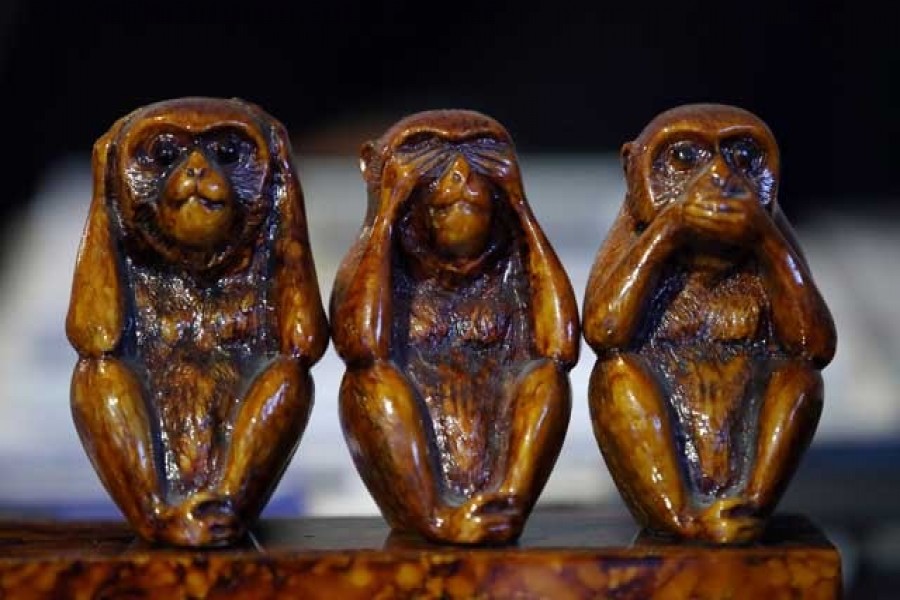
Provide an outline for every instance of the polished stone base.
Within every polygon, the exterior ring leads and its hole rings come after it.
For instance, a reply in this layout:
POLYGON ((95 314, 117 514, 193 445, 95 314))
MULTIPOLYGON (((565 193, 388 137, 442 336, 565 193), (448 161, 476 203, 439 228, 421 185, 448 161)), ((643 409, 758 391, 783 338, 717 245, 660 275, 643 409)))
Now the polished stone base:
POLYGON ((841 598, 840 555, 819 530, 802 516, 779 516, 772 521, 763 541, 752 546, 724 548, 679 544, 638 533, 630 520, 590 512, 547 510, 535 512, 518 546, 475 548, 432 545, 410 535, 391 533, 380 518, 319 518, 262 521, 238 548, 199 551, 148 546, 134 537, 123 523, 43 522, 0 522, 0 598, 323 598, 329 600, 385 598, 517 598, 716 599, 841 598))

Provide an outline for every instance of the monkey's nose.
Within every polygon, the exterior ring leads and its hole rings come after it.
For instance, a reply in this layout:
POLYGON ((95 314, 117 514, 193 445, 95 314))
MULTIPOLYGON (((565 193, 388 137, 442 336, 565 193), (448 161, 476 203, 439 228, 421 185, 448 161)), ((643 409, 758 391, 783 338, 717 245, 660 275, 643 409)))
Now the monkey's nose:
POLYGON ((722 196, 726 198, 733 198, 738 199, 751 196, 751 191, 747 185, 737 177, 732 176, 726 179, 724 183, 720 186, 722 191, 722 196))
POLYGON ((739 176, 733 173, 731 169, 725 161, 720 157, 716 157, 709 168, 709 176, 713 185, 720 190, 720 194, 726 198, 733 198, 737 199, 750 196, 752 192, 744 180, 739 176))
POLYGON ((719 156, 716 156, 710 165, 708 171, 712 182, 715 186, 720 188, 724 187, 731 174, 730 169, 723 159, 719 156))
POLYGON ((457 189, 462 187, 469 178, 470 170, 468 163, 462 155, 457 154, 442 176, 440 182, 441 189, 457 189))
POLYGON ((185 164, 185 174, 189 177, 200 178, 205 174, 208 168, 208 164, 205 157, 199 151, 195 150, 189 156, 185 164))

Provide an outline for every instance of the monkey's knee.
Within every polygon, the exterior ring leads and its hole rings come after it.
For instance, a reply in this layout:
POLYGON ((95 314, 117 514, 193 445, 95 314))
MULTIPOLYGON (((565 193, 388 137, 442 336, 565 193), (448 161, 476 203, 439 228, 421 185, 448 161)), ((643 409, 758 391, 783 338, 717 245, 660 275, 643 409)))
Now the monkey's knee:
MULTIPOLYGON (((624 354, 597 361, 592 372, 588 391, 590 412, 595 435, 608 462, 615 463, 618 455, 623 452, 632 452, 642 448, 646 450, 648 463, 653 462, 652 456, 664 451, 667 456, 674 451, 674 441, 664 399, 658 384, 639 356, 624 354)), ((614 469, 616 464, 611 464, 609 468, 614 469)))
POLYGON ((280 357, 273 362, 255 380, 246 396, 245 412, 253 413, 264 412, 268 414, 288 410, 305 423, 308 418, 312 408, 314 393, 314 385, 308 369, 297 361, 287 357, 280 357))
POLYGON ((116 358, 83 358, 77 363, 73 375, 71 387, 71 405, 76 427, 84 441, 87 432, 98 431, 98 435, 115 436, 146 427, 146 413, 141 385, 132 370, 116 358))
POLYGON ((802 453, 811 440, 822 412, 824 395, 823 382, 820 372, 805 361, 795 360, 778 369, 772 374, 764 397, 759 419, 759 451, 765 455, 769 446, 776 448, 787 445, 793 452, 802 453))
POLYGON ((568 375, 559 367, 555 361, 548 359, 544 359, 531 362, 524 368, 518 378, 517 397, 527 396, 538 403, 569 404, 569 398, 571 394, 568 375))
MULTIPOLYGON (((525 367, 518 378, 518 384, 512 399, 512 432, 521 432, 523 438, 544 443, 555 448, 557 452, 561 446, 568 424, 571 412, 571 391, 568 375, 552 360, 547 359, 534 362, 525 367)), ((542 450, 551 451, 552 447, 542 450)))
POLYGON ((132 370, 118 359, 110 357, 102 358, 84 358, 79 360, 74 370, 72 384, 73 402, 79 402, 88 400, 93 396, 103 395, 108 396, 117 394, 131 396, 134 391, 140 391, 140 386, 132 370))
POLYGON ((596 362, 591 375, 588 392, 591 415, 595 426, 602 425, 604 429, 630 429, 634 426, 633 420, 642 420, 646 424, 656 423, 666 416, 664 401, 658 384, 639 356, 628 354, 621 354, 605 359, 601 359, 596 362))
POLYGON ((429 453, 427 437, 415 393, 405 375, 389 362, 377 362, 369 368, 348 370, 343 379, 339 394, 340 419, 344 435, 356 464, 363 470, 368 470, 367 465, 378 464, 380 469, 390 471, 407 468, 407 463, 424 460, 429 453))
POLYGON ((272 362, 254 381, 246 395, 235 423, 226 471, 232 477, 234 469, 244 470, 246 461, 269 460, 272 453, 283 456, 290 455, 302 435, 310 416, 313 404, 314 388, 308 369, 296 360, 286 357, 281 357, 272 362), (263 437, 269 440, 262 444, 263 437))
POLYGON ((811 365, 805 361, 795 360, 776 370, 771 376, 764 401, 768 405, 775 409, 780 413, 789 412, 799 409, 810 412, 809 417, 814 413, 816 423, 821 412, 824 396, 823 380, 820 372, 811 365))
POLYGON ((378 361, 369 367, 361 369, 351 369, 345 373, 340 389, 339 397, 341 421, 346 433, 361 429, 386 428, 395 427, 421 420, 414 391, 405 375, 390 362, 378 361))

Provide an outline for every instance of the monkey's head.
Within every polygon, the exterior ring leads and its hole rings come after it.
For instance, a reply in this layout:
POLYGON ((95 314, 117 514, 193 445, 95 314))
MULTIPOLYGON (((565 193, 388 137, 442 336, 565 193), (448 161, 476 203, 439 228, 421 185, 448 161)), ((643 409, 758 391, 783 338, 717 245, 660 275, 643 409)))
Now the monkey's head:
POLYGON ((760 203, 771 214, 775 207, 779 169, 779 150, 773 135, 764 122, 749 112, 735 107, 711 104, 684 105, 662 113, 649 123, 637 139, 623 145, 622 154, 628 188, 626 205, 639 228, 646 225, 667 205, 693 195, 709 198, 738 199, 760 203))
POLYGON ((273 122, 261 109, 242 101, 201 98, 186 98, 157 103, 136 111, 117 124, 118 131, 112 132, 106 164, 106 181, 125 241, 140 252, 195 271, 202 271, 227 263, 238 249, 247 247, 257 237, 274 201, 270 195, 273 122))
POLYGON ((498 213, 498 202, 518 180, 515 153, 509 134, 494 120, 476 112, 459 110, 421 112, 398 122, 377 141, 365 144, 361 151, 361 169, 369 188, 371 213, 393 205, 408 204, 407 221, 416 240, 424 241, 434 252, 448 261, 460 263, 477 259, 489 249, 498 213))

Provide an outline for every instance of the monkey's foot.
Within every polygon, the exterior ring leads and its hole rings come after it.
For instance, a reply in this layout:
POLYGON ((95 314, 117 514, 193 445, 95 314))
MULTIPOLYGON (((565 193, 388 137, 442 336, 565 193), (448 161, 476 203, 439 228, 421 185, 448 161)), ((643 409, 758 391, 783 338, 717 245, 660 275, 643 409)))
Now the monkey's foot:
POLYGON ((715 501, 688 524, 688 528, 693 530, 693 538, 721 544, 739 544, 751 542, 759 537, 765 524, 765 520, 758 516, 758 512, 755 506, 743 498, 723 498, 715 501))
POLYGON ((525 520, 525 507, 521 498, 511 494, 497 492, 477 494, 458 507, 448 507, 442 510, 436 521, 436 525, 433 537, 443 542, 463 544, 504 544, 513 542, 520 536, 525 520))
POLYGON ((168 543, 181 546, 220 546, 235 542, 243 535, 245 528, 236 514, 231 500, 226 496, 213 492, 205 491, 193 494, 177 505, 163 509, 160 516, 159 539, 168 543))

